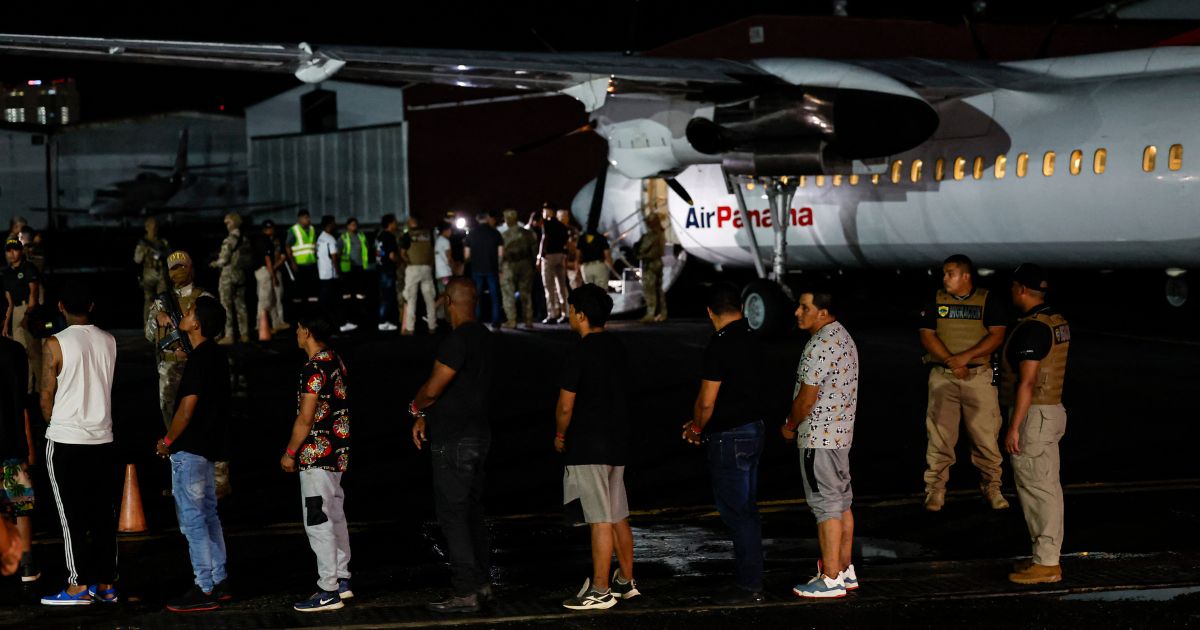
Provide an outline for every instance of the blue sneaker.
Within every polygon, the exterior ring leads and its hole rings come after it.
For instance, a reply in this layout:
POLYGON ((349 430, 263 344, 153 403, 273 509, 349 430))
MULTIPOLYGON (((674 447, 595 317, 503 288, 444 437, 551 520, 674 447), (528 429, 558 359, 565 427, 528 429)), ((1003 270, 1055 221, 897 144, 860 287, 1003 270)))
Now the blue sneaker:
POLYGON ((822 573, 814 577, 805 584, 797 585, 793 588, 793 592, 798 596, 806 598, 836 598, 843 597, 847 594, 846 585, 839 575, 838 579, 829 578, 822 573))
POLYGON ((91 605, 93 601, 90 589, 86 589, 74 595, 68 594, 65 588, 56 595, 41 597, 41 604, 51 606, 84 606, 91 605))
POLYGON ((338 593, 341 599, 345 600, 353 598, 354 594, 351 588, 350 578, 338 579, 338 593))
POLYGON ((853 564, 851 564, 842 572, 838 575, 843 581, 847 591, 853 591, 859 588, 859 584, 853 564))
POLYGON ((294 604, 294 610, 302 612, 315 612, 342 609, 344 605, 338 591, 317 591, 308 599, 294 604))
POLYGON ((114 604, 119 602, 115 587, 111 587, 103 590, 99 590, 97 585, 88 585, 88 592, 92 597, 94 602, 106 604, 114 604))

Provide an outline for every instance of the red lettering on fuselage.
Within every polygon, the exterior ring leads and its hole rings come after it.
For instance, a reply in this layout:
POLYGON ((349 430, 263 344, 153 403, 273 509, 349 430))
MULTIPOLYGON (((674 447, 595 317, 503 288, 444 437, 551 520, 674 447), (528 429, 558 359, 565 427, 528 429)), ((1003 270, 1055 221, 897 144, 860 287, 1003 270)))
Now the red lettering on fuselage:
MULTIPOLYGON (((689 208, 688 218, 684 225, 688 227, 711 227, 741 229, 744 225, 742 214, 740 210, 736 210, 729 206, 718 206, 715 213, 715 227, 710 213, 706 213, 702 210, 698 214, 695 208, 689 208)), ((788 213, 789 225, 799 227, 813 226, 813 209, 808 207, 791 208, 788 213)), ((760 210, 748 209, 746 213, 747 220, 752 227, 759 228, 768 228, 773 226, 772 212, 767 209, 760 210)))

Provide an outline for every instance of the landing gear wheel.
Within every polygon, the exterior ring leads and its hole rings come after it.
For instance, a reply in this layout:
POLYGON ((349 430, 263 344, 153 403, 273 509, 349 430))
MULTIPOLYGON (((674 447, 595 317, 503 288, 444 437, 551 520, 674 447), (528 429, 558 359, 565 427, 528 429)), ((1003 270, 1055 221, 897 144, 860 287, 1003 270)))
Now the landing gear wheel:
POLYGON ((1165 294, 1167 302, 1174 307, 1182 307, 1187 301, 1189 297, 1189 290, 1187 277, 1181 274, 1180 276, 1168 278, 1165 289, 1165 294))
POLYGON ((769 280, 756 280, 748 285, 742 292, 743 311, 750 329, 766 337, 775 336, 788 330, 789 325, 793 322, 791 300, 779 285, 769 280))

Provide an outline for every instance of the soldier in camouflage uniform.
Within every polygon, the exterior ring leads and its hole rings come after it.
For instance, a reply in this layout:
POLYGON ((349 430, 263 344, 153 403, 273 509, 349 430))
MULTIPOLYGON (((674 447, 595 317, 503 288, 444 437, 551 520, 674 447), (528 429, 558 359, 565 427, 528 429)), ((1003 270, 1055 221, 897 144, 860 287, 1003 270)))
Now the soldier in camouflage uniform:
MULTIPOLYGON (((179 341, 163 350, 160 343, 179 324, 172 321, 164 294, 159 294, 152 303, 144 327, 145 338, 153 344, 158 364, 160 410, 165 426, 169 429, 175 412, 177 392, 187 358, 179 341)), ((167 259, 171 289, 179 305, 180 313, 186 313, 200 296, 216 297, 194 284, 193 263, 187 252, 178 250, 171 253, 167 259)), ((215 469, 217 496, 222 497, 229 493, 228 462, 216 462, 215 469)))
POLYGON ((144 295, 143 318, 147 317, 152 303, 156 296, 167 290, 167 281, 163 273, 163 264, 170 251, 170 246, 166 239, 158 237, 156 218, 150 217, 145 220, 145 236, 141 238, 135 248, 134 257, 135 264, 141 265, 141 282, 144 295))
POLYGON ((503 255, 501 267, 501 283, 504 311, 507 316, 506 327, 515 328, 517 324, 516 294, 519 290, 521 297, 521 312, 527 329, 533 329, 532 284, 535 270, 534 263, 539 245, 537 238, 533 233, 518 223, 517 212, 511 209, 503 211, 504 220, 507 228, 503 235, 503 255))
POLYGON ((245 298, 247 272, 251 264, 252 255, 249 240, 243 237, 240 231, 241 219, 237 212, 225 215, 224 221, 228 234, 222 243, 218 259, 210 265, 220 270, 218 289, 221 303, 228 314, 224 336, 218 343, 225 345, 233 343, 235 333, 233 316, 236 311, 236 333, 240 336, 239 340, 243 343, 249 342, 248 313, 245 298))
POLYGON ((663 274, 663 265, 662 261, 665 251, 665 235, 663 227, 658 216, 652 216, 646 219, 647 229, 638 242, 636 248, 637 256, 642 265, 642 282, 644 298, 646 303, 646 315, 642 318, 641 323, 660 322, 667 320, 667 305, 662 288, 663 274))

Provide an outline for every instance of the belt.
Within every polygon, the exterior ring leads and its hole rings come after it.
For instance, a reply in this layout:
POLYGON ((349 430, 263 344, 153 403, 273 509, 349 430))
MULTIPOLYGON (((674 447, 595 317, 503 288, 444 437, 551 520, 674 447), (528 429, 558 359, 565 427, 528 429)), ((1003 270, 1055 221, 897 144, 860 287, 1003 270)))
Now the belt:
MULTIPOLYGON (((983 371, 991 371, 991 367, 990 364, 984 364, 982 365, 968 365, 967 367, 970 373, 975 373, 983 371)), ((933 368, 941 370, 945 372, 952 372, 953 370, 941 363, 931 364, 933 368)))

